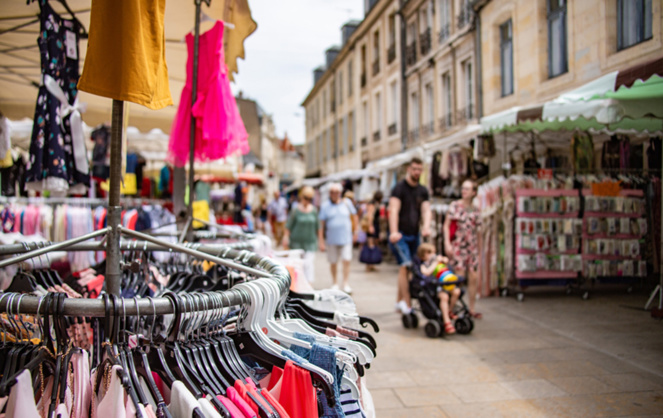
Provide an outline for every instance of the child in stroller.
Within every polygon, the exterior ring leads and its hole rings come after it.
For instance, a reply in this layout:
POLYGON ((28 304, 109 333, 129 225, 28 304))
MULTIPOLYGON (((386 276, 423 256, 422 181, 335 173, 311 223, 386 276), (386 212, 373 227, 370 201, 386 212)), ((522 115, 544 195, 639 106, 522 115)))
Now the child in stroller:
MULTIPOLYGON (((446 334, 469 334, 473 328, 473 322, 467 306, 462 299, 463 292, 459 286, 464 280, 455 276, 447 267, 448 259, 435 254, 435 248, 430 244, 424 243, 418 249, 417 256, 413 261, 411 268, 412 277, 409 283, 411 297, 418 300, 422 312, 429 321, 425 326, 425 330, 428 337, 433 338, 446 334)), ((417 314, 413 313, 403 315, 403 323, 406 328, 415 328, 418 324, 417 314)))

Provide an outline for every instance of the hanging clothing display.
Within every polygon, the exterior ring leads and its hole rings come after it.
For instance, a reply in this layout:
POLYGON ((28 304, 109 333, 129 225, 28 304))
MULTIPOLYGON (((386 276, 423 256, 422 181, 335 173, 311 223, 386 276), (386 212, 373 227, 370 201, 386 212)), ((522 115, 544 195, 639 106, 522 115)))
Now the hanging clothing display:
POLYGON ((112 0, 92 0, 90 15, 90 25, 88 45, 83 71, 78 87, 79 89, 96 95, 139 104, 154 110, 163 108, 173 104, 169 88, 168 74, 165 56, 165 37, 164 28, 165 0, 135 0, 127 2, 119 2, 112 0))
POLYGON ((186 85, 183 89, 177 114, 173 123, 169 144, 169 161, 178 166, 183 166, 188 162, 190 149, 190 127, 192 115, 195 119, 195 157, 197 161, 213 161, 229 156, 237 152, 245 154, 249 151, 248 136, 229 83, 227 69, 224 60, 223 42, 224 26, 223 21, 217 21, 213 28, 200 36, 197 93, 196 103, 192 105, 193 47, 194 38, 192 34, 187 34, 186 39, 188 52, 186 85))
POLYGON ((40 10, 40 34, 38 41, 41 58, 42 82, 39 89, 34 118, 29 158, 26 174, 26 189, 40 191, 48 190, 59 193, 81 194, 86 192, 89 182, 89 166, 84 141, 82 121, 77 96, 79 58, 78 39, 74 21, 64 19, 53 10, 47 0, 39 0, 40 10))
POLYGON ((9 120, 4 115, 0 114, 0 157, 5 156, 9 150, 11 146, 10 135, 10 131, 9 120))

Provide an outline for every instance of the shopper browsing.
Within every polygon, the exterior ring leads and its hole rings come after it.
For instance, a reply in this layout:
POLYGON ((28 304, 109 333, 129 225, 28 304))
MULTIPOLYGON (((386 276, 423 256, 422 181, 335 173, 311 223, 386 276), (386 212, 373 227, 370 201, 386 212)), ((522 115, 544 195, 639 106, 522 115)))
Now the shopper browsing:
POLYGON ((314 193, 312 187, 306 186, 301 189, 299 193, 299 204, 291 210, 287 223, 282 243, 284 248, 304 250, 305 254, 304 259, 304 274, 309 281, 313 281, 313 269, 314 255, 318 248, 318 230, 319 226, 317 209, 312 204, 314 193))
POLYGON ((274 200, 268 205, 267 209, 271 225, 277 247, 282 242, 287 218, 288 202, 278 191, 274 191, 274 200))
POLYGON ((453 308, 459 300, 461 293, 460 289, 456 284, 442 285, 446 281, 457 282, 457 277, 448 269, 449 259, 443 256, 435 254, 435 249, 432 244, 424 243, 418 247, 417 255, 422 262, 420 272, 425 276, 434 276, 440 283, 440 290, 438 294, 444 325, 444 332, 447 334, 455 334, 455 329, 451 321, 453 315, 453 308))
POLYGON ((343 274, 342 285, 342 289, 347 293, 353 292, 349 285, 349 273, 352 256, 353 234, 352 226, 353 224, 352 217, 356 218, 356 210, 353 205, 346 200, 341 198, 342 187, 339 183, 335 183, 330 186, 329 195, 331 199, 322 205, 319 216, 320 222, 320 227, 318 231, 319 247, 321 251, 327 251, 327 256, 330 266, 333 282, 332 289, 338 289, 337 272, 338 261, 342 261, 343 274))
POLYGON ((461 199, 451 203, 447 212, 444 224, 445 252, 450 258, 452 266, 458 275, 466 277, 468 285, 469 309, 472 316, 479 319, 483 316, 475 311, 475 306, 477 291, 480 243, 479 238, 479 230, 481 223, 479 211, 474 205, 474 199, 477 194, 477 184, 471 180, 466 180, 461 187, 461 199), (455 230, 452 234, 452 222, 455 226, 455 230))
POLYGON ((400 265, 398 279, 397 310, 408 314, 411 310, 411 304, 408 285, 408 266, 412 263, 412 258, 416 253, 420 240, 420 226, 422 222, 421 235, 425 238, 430 236, 431 213, 428 190, 419 184, 420 177, 423 170, 423 163, 421 159, 414 157, 409 164, 405 179, 401 181, 393 188, 389 202, 389 237, 390 247, 400 265))

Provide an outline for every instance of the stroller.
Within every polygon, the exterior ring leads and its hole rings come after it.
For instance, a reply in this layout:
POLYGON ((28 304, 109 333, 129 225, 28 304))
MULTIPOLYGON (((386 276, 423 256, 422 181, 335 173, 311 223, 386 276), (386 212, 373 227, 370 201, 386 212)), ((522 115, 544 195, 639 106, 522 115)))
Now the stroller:
MULTIPOLYGON (((441 285, 435 277, 423 275, 420 270, 421 262, 417 257, 413 257, 413 262, 409 269, 411 273, 411 278, 409 282, 409 288, 411 297, 417 300, 419 305, 419 309, 428 320, 425 326, 425 333, 430 338, 436 338, 442 336, 444 332, 442 313, 440 309, 440 301, 438 294, 441 289, 441 285)), ((454 328, 458 334, 468 334, 474 329, 474 323, 471 317, 469 309, 463 299, 464 291, 465 290, 461 289, 461 295, 456 305, 449 310, 457 316, 454 322, 454 328)), ((402 315, 402 322, 404 327, 408 329, 418 327, 418 317, 414 308, 411 313, 402 315)), ((459 284, 465 281, 464 278, 459 277, 457 281, 449 281, 443 283, 446 285, 459 284)))

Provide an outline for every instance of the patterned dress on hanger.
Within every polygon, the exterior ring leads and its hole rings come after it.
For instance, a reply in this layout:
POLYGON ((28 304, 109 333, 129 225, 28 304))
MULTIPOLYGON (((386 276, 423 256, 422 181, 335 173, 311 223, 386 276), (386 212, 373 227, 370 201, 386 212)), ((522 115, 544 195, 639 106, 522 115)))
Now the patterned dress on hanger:
MULTIPOLYGON (((41 191, 47 190, 58 193, 67 192, 74 194, 84 193, 89 183, 88 166, 77 167, 72 140, 71 113, 61 117, 61 103, 46 86, 45 77, 50 76, 57 84, 64 94, 70 105, 74 105, 78 93, 77 86, 79 76, 78 49, 78 36, 73 22, 62 18, 53 10, 47 0, 40 0, 40 34, 38 40, 41 58, 42 83, 39 88, 30 147, 30 154, 26 174, 26 189, 41 191)), ((88 159, 84 157, 86 165, 88 159)))

